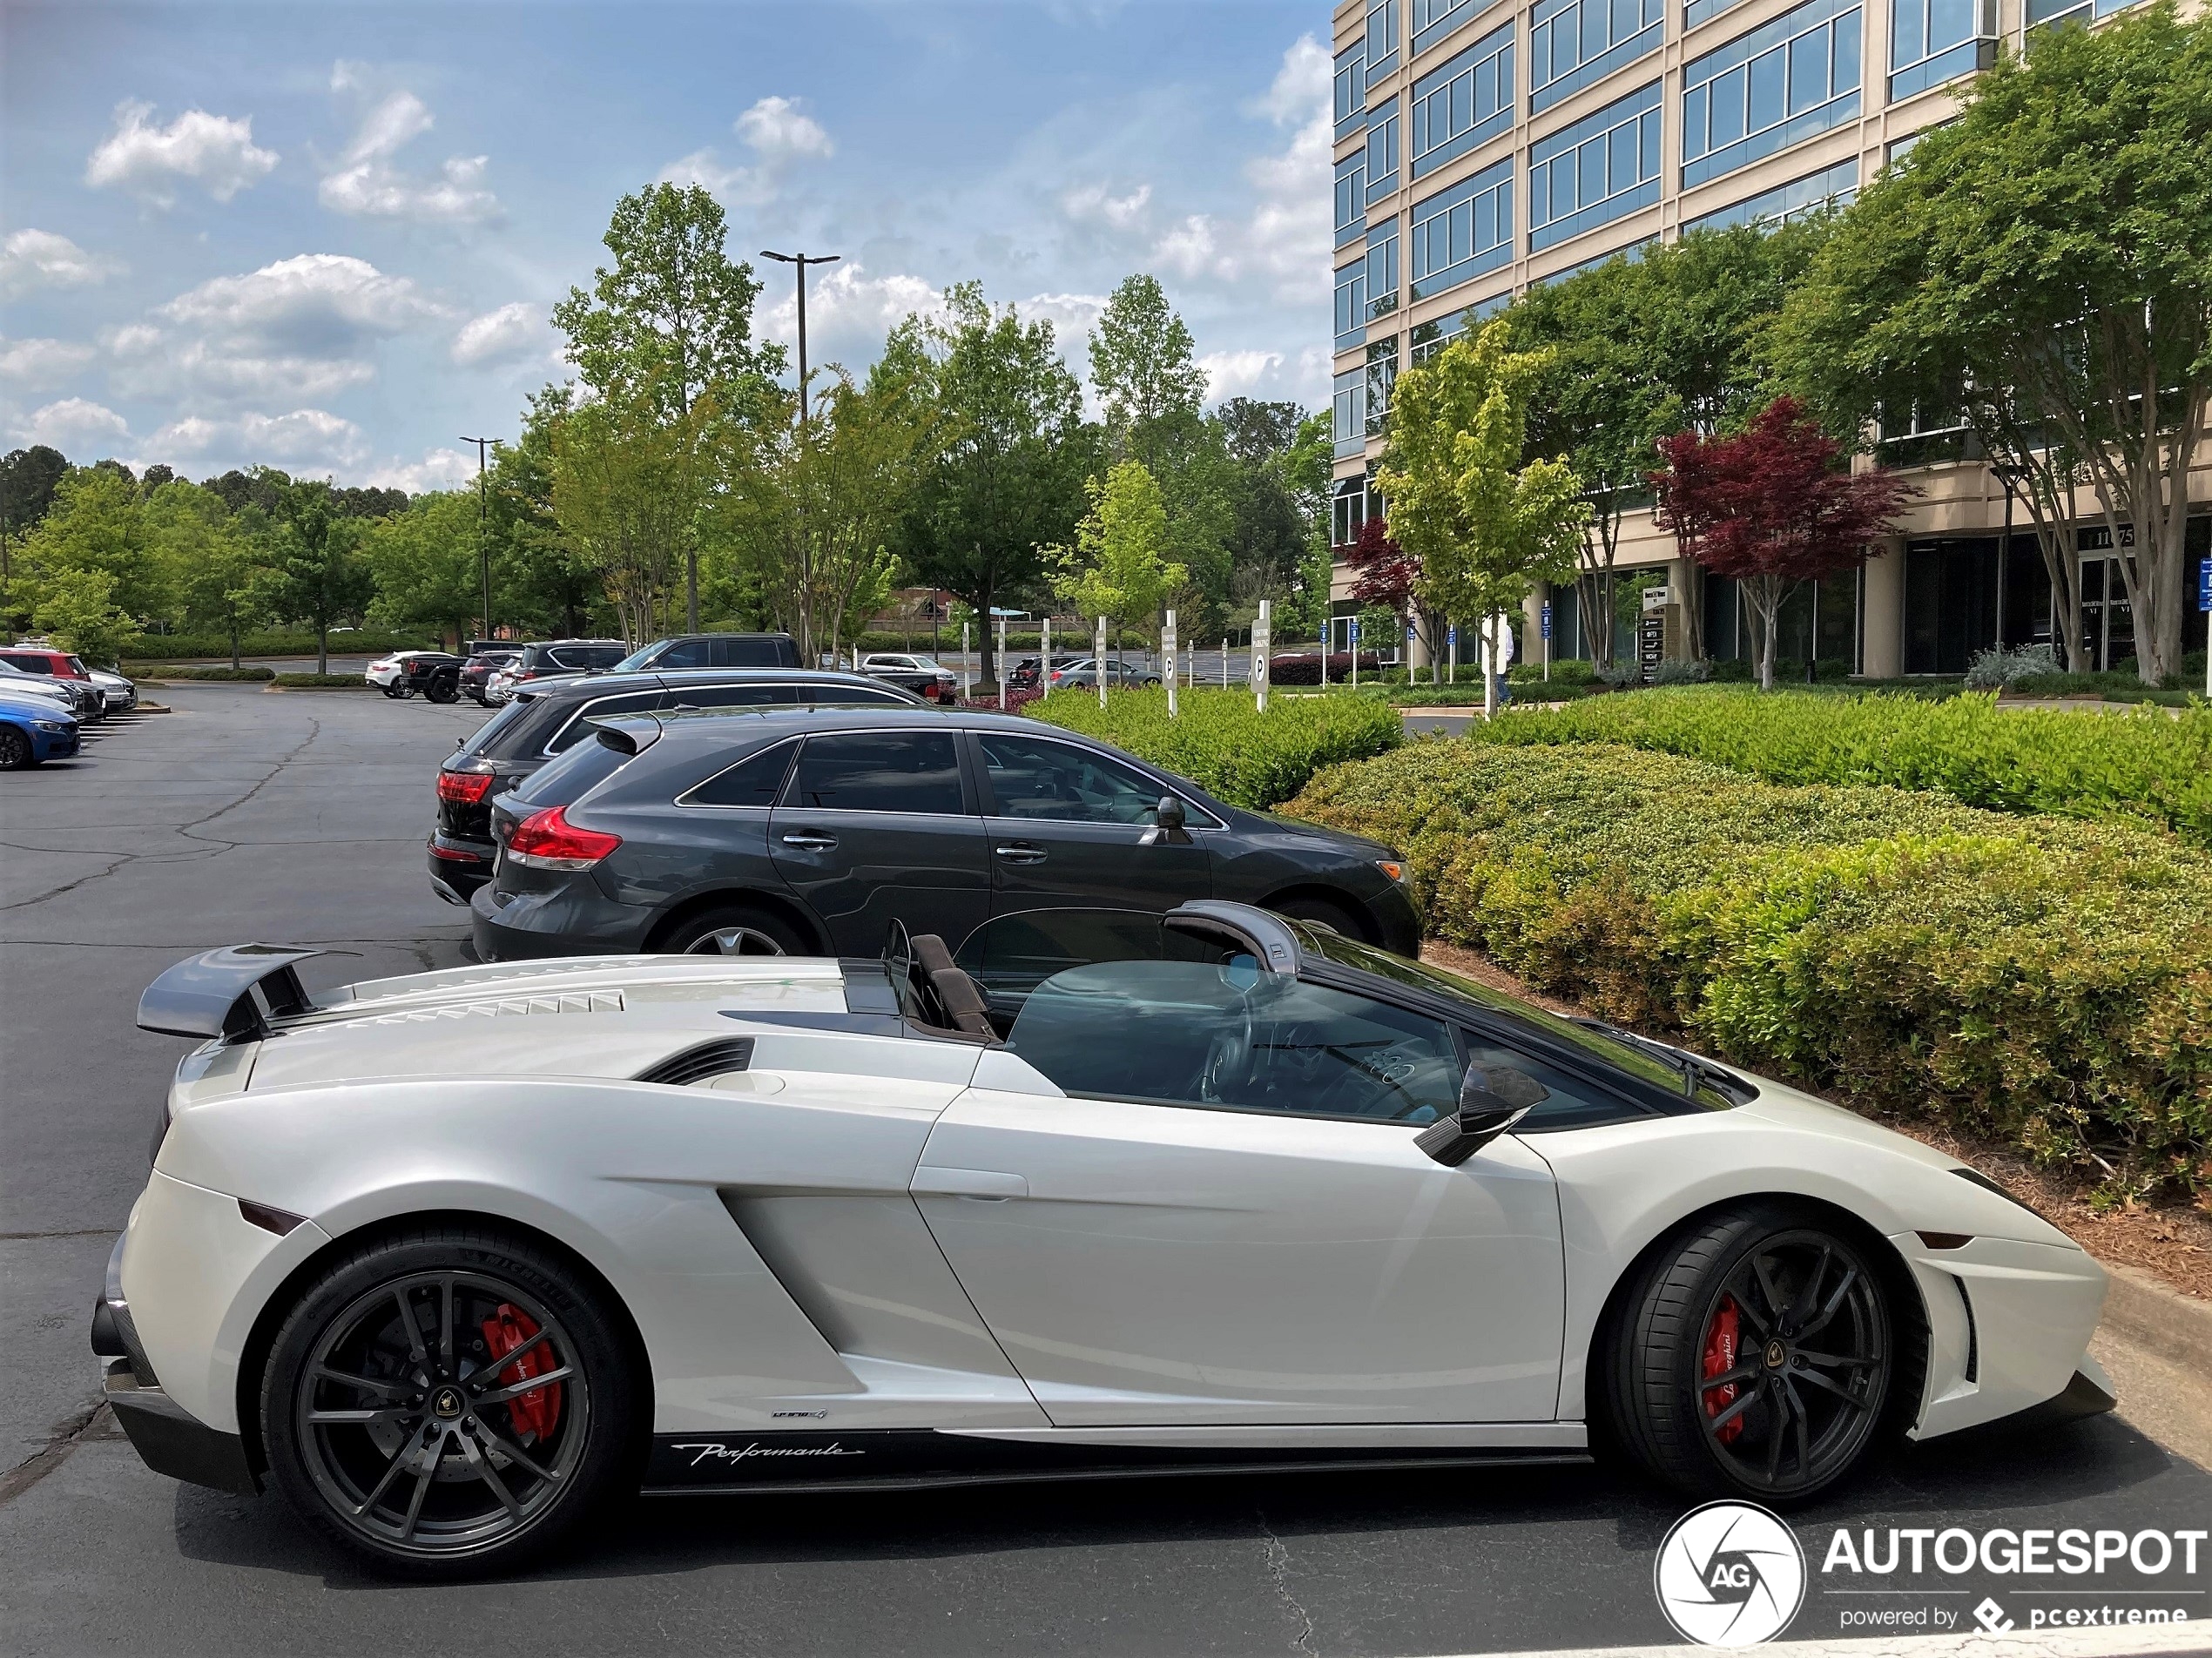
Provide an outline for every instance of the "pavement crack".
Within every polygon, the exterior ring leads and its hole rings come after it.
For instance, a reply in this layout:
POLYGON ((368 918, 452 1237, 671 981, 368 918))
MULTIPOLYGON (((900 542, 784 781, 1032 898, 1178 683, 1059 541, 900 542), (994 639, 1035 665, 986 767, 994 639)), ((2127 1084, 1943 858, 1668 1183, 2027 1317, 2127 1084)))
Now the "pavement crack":
POLYGON ((25 1241, 118 1236, 121 1229, 111 1227, 74 1230, 0 1231, 0 1241, 25 1241))
POLYGON ((60 1466, 81 1443, 117 1437, 118 1430, 112 1413, 104 1400, 88 1405, 66 1421, 44 1447, 0 1477, 0 1507, 10 1503, 60 1466))
POLYGON ((1271 1584, 1278 1596, 1299 1622, 1299 1632, 1292 1643, 1292 1650, 1312 1658, 1318 1658, 1312 1641, 1316 1627, 1312 1617, 1291 1591, 1287 1579, 1291 1562, 1289 1552, 1261 1510, 1255 1513, 1264 1539, 1266 1562, 1271 1584))

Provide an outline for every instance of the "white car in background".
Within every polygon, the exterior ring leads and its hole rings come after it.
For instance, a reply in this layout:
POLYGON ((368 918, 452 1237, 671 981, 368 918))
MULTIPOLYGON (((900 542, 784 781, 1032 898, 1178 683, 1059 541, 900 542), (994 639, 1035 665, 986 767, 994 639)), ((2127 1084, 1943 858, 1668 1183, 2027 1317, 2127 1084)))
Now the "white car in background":
POLYGON ((138 697, 135 682, 118 672, 95 669, 87 669, 92 681, 105 695, 105 711, 109 713, 129 711, 136 707, 138 697))
POLYGON ((403 652, 395 652, 384 657, 370 662, 364 670, 364 678, 368 684, 389 692, 406 675, 403 652))
MULTIPOLYGON (((144 994, 140 1026, 196 1038, 163 1108, 152 1175, 112 1257, 92 1331, 116 1416, 157 1472, 242 1492, 273 1484, 313 1526, 388 1569, 428 1576, 506 1569, 624 1490, 751 1493, 1213 1469, 1578 1461, 1604 1445, 1682 1492, 1788 1505, 1830 1488, 1884 1444, 2039 1412, 2053 1419, 2111 1408, 2112 1388, 2087 1351, 2107 1275, 2062 1232, 1955 1160, 1818 1100, 1675 1048, 1574 1021, 1257 908, 1204 900, 1169 913, 1044 910, 995 917, 954 954, 895 925, 880 961, 685 955, 575 958, 420 974, 306 995, 294 965, 314 952, 251 944, 174 966, 144 994)), ((551 859, 569 834, 553 811, 525 853, 551 859)))

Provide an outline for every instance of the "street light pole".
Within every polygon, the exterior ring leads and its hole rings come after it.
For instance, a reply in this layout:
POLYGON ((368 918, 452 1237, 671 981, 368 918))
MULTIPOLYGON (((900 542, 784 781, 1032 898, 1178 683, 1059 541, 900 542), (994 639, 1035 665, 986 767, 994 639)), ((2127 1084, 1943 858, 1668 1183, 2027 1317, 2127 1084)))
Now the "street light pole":
POLYGON ((491 612, 487 535, 486 454, 488 444, 496 439, 463 436, 458 441, 475 444, 479 454, 479 538, 480 575, 482 604, 482 639, 489 643, 492 636, 491 612))
POLYGON ((761 257, 796 266, 797 289, 797 320, 799 409, 802 426, 807 418, 807 381, 808 376, 806 340, 806 271, 808 265, 822 265, 838 261, 841 255, 818 256, 761 250, 761 257))

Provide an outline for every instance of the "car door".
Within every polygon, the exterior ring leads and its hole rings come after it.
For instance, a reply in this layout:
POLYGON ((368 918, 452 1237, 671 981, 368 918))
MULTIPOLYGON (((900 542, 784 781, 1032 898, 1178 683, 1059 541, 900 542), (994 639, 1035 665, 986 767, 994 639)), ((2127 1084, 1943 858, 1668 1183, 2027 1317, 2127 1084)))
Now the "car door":
POLYGON ((954 731, 880 727, 808 736, 769 824, 769 847, 779 874, 828 929, 837 954, 873 955, 880 949, 890 920, 902 920, 913 934, 937 933, 954 947, 988 915, 990 885, 981 818, 968 805, 954 731))
POLYGON ((1420 1126, 1453 1109, 1462 1062, 1457 1034, 1440 1021, 1350 993, 1260 973, 1249 955, 1223 965, 1171 961, 1093 963, 1054 974, 1028 995, 1008 1041, 934 1125, 913 1183, 917 1202, 974 1304, 1055 1425, 1103 1426, 1231 1424, 1550 1421, 1555 1410, 1565 1291, 1559 1206, 1548 1165, 1519 1140, 1501 1137, 1456 1169, 1435 1163, 1413 1144, 1420 1126))
MULTIPOLYGON (((1133 907, 1163 911, 1211 893, 1209 852, 1199 838, 1147 842, 1164 788, 1157 780, 1085 745, 1058 738, 995 730, 968 734, 984 792, 984 821, 991 857, 993 913, 1062 906, 1133 907)), ((1200 808, 1186 808, 1207 822, 1200 808)))

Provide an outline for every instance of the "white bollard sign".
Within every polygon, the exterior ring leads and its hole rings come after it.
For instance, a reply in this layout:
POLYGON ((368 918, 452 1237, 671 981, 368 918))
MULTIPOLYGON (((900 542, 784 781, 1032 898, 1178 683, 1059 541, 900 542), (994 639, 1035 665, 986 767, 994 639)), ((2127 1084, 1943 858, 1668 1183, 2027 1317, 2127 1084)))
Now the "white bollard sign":
POLYGON ((1161 642, 1161 667, 1163 682, 1166 690, 1168 711, 1171 718, 1177 717, 1177 622, 1176 610, 1169 608, 1166 611, 1161 642))
POLYGON ((1269 660, 1271 641, 1271 600, 1262 599, 1251 634, 1251 676, 1258 711, 1264 711, 1267 704, 1269 660))
POLYGON ((1108 666, 1106 653, 1107 630, 1105 618, 1102 616, 1096 620, 1095 631, 1094 667, 1099 704, 1103 710, 1106 705, 1108 666))

